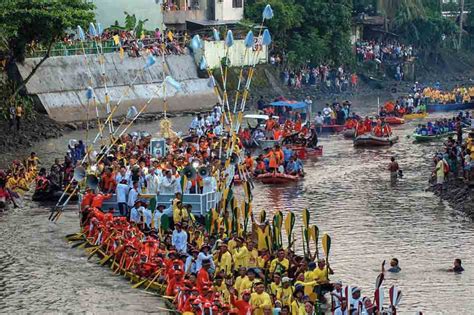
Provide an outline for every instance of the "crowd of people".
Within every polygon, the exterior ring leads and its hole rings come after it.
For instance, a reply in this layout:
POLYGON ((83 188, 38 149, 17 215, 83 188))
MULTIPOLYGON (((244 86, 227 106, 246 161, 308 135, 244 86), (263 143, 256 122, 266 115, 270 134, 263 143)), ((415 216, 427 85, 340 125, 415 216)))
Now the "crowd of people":
POLYGON ((444 144, 444 151, 436 153, 433 159, 434 165, 432 180, 440 192, 443 188, 444 190, 446 180, 451 177, 456 178, 462 176, 465 180, 470 181, 473 175, 472 171, 474 167, 474 134, 471 129, 466 139, 463 136, 463 127, 469 123, 469 127, 471 127, 472 116, 467 112, 465 113, 461 113, 455 118, 445 121, 437 121, 432 128, 438 128, 438 129, 431 132, 439 132, 439 128, 447 128, 456 133, 455 137, 450 135, 444 144))
POLYGON ((30 190, 30 184, 35 180, 40 162, 39 158, 36 155, 36 153, 32 152, 29 157, 23 160, 14 160, 6 170, 0 170, 0 212, 2 212, 10 207, 10 204, 18 208, 21 204, 21 196, 30 190))
POLYGON ((422 89, 420 87, 417 91, 421 98, 427 103, 439 103, 443 104, 458 103, 471 102, 474 97, 474 87, 464 87, 460 86, 455 88, 451 91, 442 91, 441 89, 434 87, 426 87, 422 89))
POLYGON ((363 62, 371 60, 376 60, 381 63, 398 63, 414 56, 415 52, 413 46, 409 45, 405 45, 395 41, 379 42, 375 40, 364 40, 356 42, 356 54, 358 62, 363 62))
MULTIPOLYGON (((339 67, 331 67, 326 64, 322 64, 315 67, 310 65, 297 69, 283 69, 280 74, 280 78, 283 84, 291 88, 300 89, 304 87, 317 88, 326 93, 341 93, 345 91, 353 90, 357 89, 359 79, 356 73, 348 73, 341 64, 339 67)), ((278 57, 271 56, 270 59, 271 64, 278 65, 278 57)))

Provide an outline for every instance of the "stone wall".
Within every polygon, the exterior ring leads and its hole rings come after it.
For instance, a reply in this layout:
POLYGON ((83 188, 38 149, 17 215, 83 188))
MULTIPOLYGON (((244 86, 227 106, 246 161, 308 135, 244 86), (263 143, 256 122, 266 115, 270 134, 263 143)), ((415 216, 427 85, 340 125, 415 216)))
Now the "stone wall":
MULTIPOLYGON (((51 57, 41 66, 26 87, 29 94, 38 96, 45 110, 52 119, 63 122, 85 120, 87 116, 87 107, 95 118, 95 106, 87 103, 86 90, 88 86, 92 86, 97 97, 100 116, 105 117, 105 99, 106 89, 111 101, 112 108, 121 99, 120 105, 114 115, 119 116, 125 114, 129 106, 134 105, 139 109, 151 98, 151 102, 145 112, 162 112, 163 106, 162 72, 164 66, 166 73, 182 84, 182 91, 177 91, 167 84, 165 89, 169 111, 198 110, 212 107, 216 99, 207 79, 202 79, 198 77, 196 66, 191 55, 174 55, 166 57, 164 63, 161 58, 157 58, 157 62, 150 68, 144 70, 145 58, 136 58, 126 57, 121 59, 118 53, 106 54, 102 66, 98 55, 72 56, 51 57), (102 78, 102 72, 106 73, 106 83, 102 78)), ((40 58, 31 58, 17 65, 21 76, 25 78, 40 58)))

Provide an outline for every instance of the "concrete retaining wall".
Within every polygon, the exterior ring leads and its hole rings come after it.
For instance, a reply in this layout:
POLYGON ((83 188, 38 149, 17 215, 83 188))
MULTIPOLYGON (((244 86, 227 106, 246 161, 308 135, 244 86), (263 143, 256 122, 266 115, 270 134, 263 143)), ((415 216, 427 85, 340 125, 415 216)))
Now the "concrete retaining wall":
MULTIPOLYGON (((93 87, 98 100, 100 116, 105 117, 105 87, 102 77, 101 67, 98 55, 88 55, 87 60, 82 56, 70 56, 52 57, 43 64, 26 86, 28 93, 37 95, 49 116, 53 119, 64 122, 70 121, 85 120, 87 116, 87 107, 86 90, 89 85, 93 87)), ((144 71, 145 58, 134 58, 126 57, 122 60, 118 54, 105 54, 105 71, 107 78, 107 85, 112 107, 123 97, 115 116, 124 115, 130 105, 135 105, 139 110, 149 98, 154 96, 146 112, 161 112, 163 108, 162 73, 162 60, 158 57, 156 64, 144 71), (128 87, 135 78, 134 84, 128 91, 128 87)), ((216 99, 213 93, 213 89, 208 85, 208 79, 202 79, 198 78, 196 66, 190 55, 172 56, 165 57, 165 71, 182 84, 182 91, 178 92, 167 84, 166 91, 169 111, 194 110, 200 110, 212 107, 216 99)), ((21 75, 24 79, 40 59, 36 58, 26 59, 24 65, 18 64, 18 68, 21 75)), ((90 115, 95 116, 95 109, 92 105, 90 115)))

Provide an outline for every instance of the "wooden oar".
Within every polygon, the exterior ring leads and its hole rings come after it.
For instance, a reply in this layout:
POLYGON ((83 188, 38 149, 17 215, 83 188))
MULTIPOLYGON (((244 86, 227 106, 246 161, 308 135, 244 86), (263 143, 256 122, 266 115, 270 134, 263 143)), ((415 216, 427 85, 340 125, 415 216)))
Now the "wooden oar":
POLYGON ((90 254, 87 259, 87 260, 91 260, 90 259, 99 249, 101 249, 103 243, 104 244, 105 244, 109 241, 111 237, 115 235, 115 231, 113 231, 102 244, 98 245, 96 247, 90 254))
POLYGON ((140 281, 132 286, 133 289, 135 289, 139 287, 149 279, 147 279, 145 278, 144 280, 140 281))
POLYGON ((150 283, 146 286, 145 291, 149 289, 150 286, 154 283, 161 273, 162 269, 159 269, 156 274, 155 276, 150 283))
POLYGON ((328 271, 328 281, 329 279, 329 256, 331 245, 331 238, 325 233, 322 238, 322 244, 323 250, 326 256, 326 267, 328 271))

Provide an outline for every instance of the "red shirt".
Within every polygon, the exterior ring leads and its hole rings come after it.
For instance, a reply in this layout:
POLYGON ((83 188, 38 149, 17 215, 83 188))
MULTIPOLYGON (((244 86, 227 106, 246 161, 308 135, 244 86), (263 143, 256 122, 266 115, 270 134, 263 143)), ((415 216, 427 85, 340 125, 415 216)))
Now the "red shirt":
POLYGON ((249 302, 247 302, 243 300, 236 300, 233 294, 231 294, 231 304, 237 308, 239 312, 239 315, 244 315, 251 314, 252 312, 252 308, 249 302))
POLYGON ((100 210, 103 204, 104 200, 110 199, 113 196, 110 194, 99 194, 93 198, 92 203, 92 207, 99 208, 100 210))
POLYGON ((197 276, 196 286, 200 293, 202 294, 202 288, 205 286, 209 286, 210 283, 209 274, 204 268, 201 268, 198 273, 197 276))

